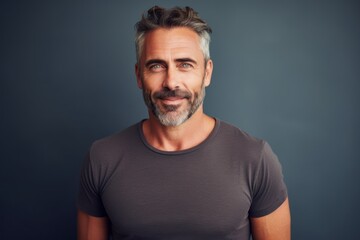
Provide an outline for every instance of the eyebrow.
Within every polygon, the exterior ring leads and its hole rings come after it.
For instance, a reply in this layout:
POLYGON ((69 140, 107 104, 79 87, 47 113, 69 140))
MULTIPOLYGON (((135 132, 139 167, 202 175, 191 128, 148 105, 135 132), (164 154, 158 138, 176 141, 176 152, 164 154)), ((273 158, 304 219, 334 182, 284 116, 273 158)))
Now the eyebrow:
MULTIPOLYGON (((148 67, 153 64, 162 64, 167 66, 167 65, 166 61, 165 61, 161 59, 151 59, 145 62, 145 67, 148 67)), ((190 62, 197 65, 197 61, 191 58, 179 58, 174 60, 176 61, 174 62, 179 62, 181 63, 186 62, 190 62)))
POLYGON ((177 62, 190 62, 194 64, 197 64, 197 61, 191 58, 179 58, 174 60, 177 62))

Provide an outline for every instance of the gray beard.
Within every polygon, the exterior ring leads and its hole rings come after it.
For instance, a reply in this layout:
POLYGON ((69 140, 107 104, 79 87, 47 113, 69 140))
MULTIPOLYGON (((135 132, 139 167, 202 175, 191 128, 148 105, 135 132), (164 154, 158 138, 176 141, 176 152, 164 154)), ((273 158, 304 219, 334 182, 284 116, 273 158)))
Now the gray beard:
POLYGON ((186 108, 180 111, 179 109, 180 105, 162 105, 156 104, 155 100, 152 99, 150 92, 143 90, 143 96, 145 103, 149 109, 160 122, 162 125, 167 126, 175 127, 180 125, 190 118, 198 109, 203 102, 205 95, 205 87, 202 85, 200 92, 194 93, 194 98, 193 102, 191 97, 187 98, 188 103, 186 108))

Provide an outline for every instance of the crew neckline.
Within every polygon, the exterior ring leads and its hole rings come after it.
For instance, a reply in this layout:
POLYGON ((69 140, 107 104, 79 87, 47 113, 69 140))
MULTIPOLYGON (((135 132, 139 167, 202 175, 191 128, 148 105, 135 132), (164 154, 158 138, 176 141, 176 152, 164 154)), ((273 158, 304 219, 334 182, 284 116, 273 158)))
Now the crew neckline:
POLYGON ((143 123, 146 119, 141 120, 137 125, 138 132, 141 140, 145 146, 146 147, 150 150, 156 153, 164 155, 177 155, 186 154, 197 150, 205 145, 213 139, 216 135, 220 126, 221 121, 215 117, 213 117, 215 121, 215 123, 214 127, 208 136, 208 137, 198 144, 197 145, 187 149, 175 151, 166 151, 158 149, 154 147, 147 141, 143 132, 142 127, 143 123))

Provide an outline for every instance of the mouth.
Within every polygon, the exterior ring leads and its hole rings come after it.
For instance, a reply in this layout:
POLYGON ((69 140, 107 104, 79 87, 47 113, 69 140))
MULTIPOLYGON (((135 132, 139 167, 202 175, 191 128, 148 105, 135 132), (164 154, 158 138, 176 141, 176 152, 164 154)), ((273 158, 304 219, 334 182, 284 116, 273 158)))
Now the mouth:
POLYGON ((177 105, 181 103, 185 98, 183 97, 165 97, 163 98, 159 98, 163 104, 168 105, 177 105))

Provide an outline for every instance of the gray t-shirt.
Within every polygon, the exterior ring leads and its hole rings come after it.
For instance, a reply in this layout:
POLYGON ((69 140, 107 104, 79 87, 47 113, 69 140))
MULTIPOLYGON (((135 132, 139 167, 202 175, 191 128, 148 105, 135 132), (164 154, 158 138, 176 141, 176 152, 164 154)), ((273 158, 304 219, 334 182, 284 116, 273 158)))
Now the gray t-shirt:
POLYGON ((171 240, 210 239, 249 239, 250 233, 249 217, 259 217, 269 214, 280 206, 287 197, 287 191, 283 179, 280 163, 268 144, 251 136, 237 128, 217 119, 215 127, 207 139, 200 144, 190 149, 172 152, 161 151, 152 147, 146 142, 141 129, 142 122, 132 126, 119 133, 97 141, 92 146, 82 169, 78 203, 78 208, 90 215, 99 217, 106 216, 110 219, 112 236, 113 240, 126 239, 157 239, 171 240))

